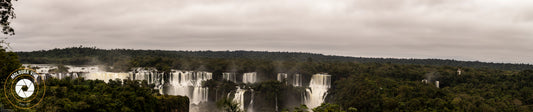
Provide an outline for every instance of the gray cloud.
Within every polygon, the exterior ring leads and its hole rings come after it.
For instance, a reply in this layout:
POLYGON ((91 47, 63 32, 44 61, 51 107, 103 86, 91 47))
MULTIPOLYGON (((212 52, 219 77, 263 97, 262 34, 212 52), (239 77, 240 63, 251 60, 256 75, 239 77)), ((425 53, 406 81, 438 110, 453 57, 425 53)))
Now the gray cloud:
POLYGON ((513 0, 370 0, 316 0, 312 1, 300 0, 161 0, 155 1, 133 0, 25 0, 15 2, 17 16, 13 24, 17 34, 7 40, 15 51, 25 51, 84 45, 102 48, 164 49, 169 50, 253 50, 314 52, 335 55, 414 58, 441 58, 465 60, 475 60, 496 62, 533 63, 533 48, 529 47, 533 40, 533 5, 533 1, 513 0))

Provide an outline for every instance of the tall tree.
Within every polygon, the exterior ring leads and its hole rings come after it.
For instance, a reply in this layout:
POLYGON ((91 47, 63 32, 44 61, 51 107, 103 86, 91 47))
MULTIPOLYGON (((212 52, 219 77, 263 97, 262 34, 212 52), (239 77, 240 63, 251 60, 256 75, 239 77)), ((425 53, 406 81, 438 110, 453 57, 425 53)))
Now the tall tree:
MULTIPOLYGON (((4 43, 5 45, 5 40, 0 40, 0 76, 4 76, 8 74, 12 71, 20 67, 20 63, 19 62, 18 57, 15 53, 6 51, 7 47, 3 46, 4 43)), ((2 28, 2 33, 3 33, 7 35, 13 35, 15 34, 13 28, 11 28, 10 23, 10 19, 14 19, 15 17, 14 9, 13 7, 12 0, 0 0, 0 25, 2 28)), ((0 78, 0 82, 4 82, 1 80, 0 78)))

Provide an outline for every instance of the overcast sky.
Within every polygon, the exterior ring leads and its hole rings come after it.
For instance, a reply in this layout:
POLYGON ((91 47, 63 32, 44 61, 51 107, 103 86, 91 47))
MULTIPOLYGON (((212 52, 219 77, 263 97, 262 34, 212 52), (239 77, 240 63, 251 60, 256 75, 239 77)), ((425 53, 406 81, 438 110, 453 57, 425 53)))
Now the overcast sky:
POLYGON ((245 50, 307 52, 347 56, 413 58, 435 58, 494 62, 527 63, 533 64, 533 0, 21 0, 14 2, 17 18, 11 22, 17 34, 7 39, 14 51, 27 51, 78 46, 94 46, 107 49, 117 48, 180 50, 245 50))

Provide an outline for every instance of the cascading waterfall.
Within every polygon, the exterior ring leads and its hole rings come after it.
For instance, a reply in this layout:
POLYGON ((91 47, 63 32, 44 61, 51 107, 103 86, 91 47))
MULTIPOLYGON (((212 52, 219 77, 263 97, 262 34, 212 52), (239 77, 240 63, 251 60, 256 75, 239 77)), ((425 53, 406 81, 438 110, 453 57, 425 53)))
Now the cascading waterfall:
POLYGON ((309 88, 306 89, 306 97, 304 98, 305 102, 306 105, 310 108, 314 108, 321 105, 321 103, 323 103, 326 97, 328 89, 329 89, 331 81, 331 76, 326 74, 316 74, 312 76, 310 83, 309 88))
MULTIPOLYGON (((232 100, 234 102, 238 103, 239 105, 239 109, 243 111, 252 112, 253 112, 254 97, 254 93, 253 89, 248 89, 250 90, 244 89, 240 88, 242 87, 237 86, 237 90, 235 91, 234 96, 232 100), (247 108, 245 110, 245 94, 248 90, 249 91, 251 96, 250 101, 248 104, 247 108)), ((229 98, 229 95, 232 93, 229 93, 228 96, 229 98)))
POLYGON ((298 87, 302 86, 302 83, 300 74, 294 74, 293 77, 292 83, 294 87, 298 87))
POLYGON ((250 102, 248 107, 247 112, 254 112, 253 108, 254 100, 254 90, 252 89, 250 89, 251 93, 251 97, 250 102))
POLYGON ((204 72, 200 71, 201 72, 185 71, 172 71, 170 79, 169 77, 170 88, 167 94, 172 95, 178 95, 185 96, 189 97, 190 101, 190 111, 200 111, 199 104, 204 103, 208 101, 208 92, 209 88, 205 87, 202 87, 202 82, 207 80, 212 79, 212 73, 208 72, 204 72))
POLYGON ((212 74, 208 72, 195 72, 193 76, 195 80, 194 89, 194 91, 192 97, 192 104, 198 104, 203 102, 207 102, 208 100, 208 88, 206 87, 202 87, 202 82, 207 80, 212 79, 212 74))
POLYGON ((237 87, 237 89, 234 95, 233 102, 237 102, 239 106, 239 108, 240 110, 244 110, 244 93, 247 91, 244 89, 239 88, 241 87, 237 87))
POLYGON ((257 81, 256 78, 257 73, 255 72, 251 72, 249 73, 244 73, 243 76, 243 83, 255 83, 257 81))
MULTIPOLYGON (((172 95, 188 96, 190 100, 189 110, 193 112, 198 111, 206 111, 208 103, 208 95, 209 88, 205 87, 202 87, 202 82, 212 79, 212 73, 199 71, 200 72, 192 71, 188 71, 172 70, 167 82, 163 78, 164 75, 153 70, 140 70, 130 74, 124 73, 101 72, 89 73, 80 75, 88 79, 97 79, 107 81, 110 79, 125 79, 130 78, 136 80, 146 80, 152 84, 156 84, 156 88, 162 90, 163 80, 169 85, 165 86, 166 91, 159 91, 163 94, 172 95)), ((328 90, 331 85, 331 75, 325 74, 314 74, 311 78, 309 85, 303 93, 295 96, 302 96, 297 100, 299 100, 310 108, 314 108, 322 104, 328 94, 328 90)), ((261 104, 261 102, 254 102, 254 90, 246 86, 239 86, 236 91, 228 94, 228 98, 233 93, 233 97, 232 101, 239 103, 239 108, 244 111, 253 112, 254 108, 254 103, 258 103, 261 104)), ((277 73, 277 80, 280 81, 286 80, 288 85, 292 85, 296 87, 302 87, 302 76, 299 74, 295 74, 277 73)), ((248 73, 244 73, 242 77, 242 83, 246 84, 257 83, 257 72, 250 72, 248 73)), ((222 79, 236 82, 236 73, 223 73, 222 79)))
POLYGON ((234 82, 236 82, 236 77, 235 73, 223 73, 223 79, 226 80, 234 82))

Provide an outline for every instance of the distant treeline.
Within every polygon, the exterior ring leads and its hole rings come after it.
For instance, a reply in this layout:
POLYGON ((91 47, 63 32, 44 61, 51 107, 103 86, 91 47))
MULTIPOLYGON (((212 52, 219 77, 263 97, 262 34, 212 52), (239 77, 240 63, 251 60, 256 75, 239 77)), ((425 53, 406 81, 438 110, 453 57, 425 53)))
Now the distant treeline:
POLYGON ((105 65, 114 66, 126 65, 133 66, 130 60, 143 59, 148 59, 157 58, 161 61, 170 60, 197 60, 201 62, 206 59, 249 59, 258 60, 281 61, 302 62, 306 61, 323 62, 344 62, 367 63, 379 63, 424 65, 447 66, 497 69, 508 70, 522 70, 533 69, 533 65, 527 64, 490 63, 475 61, 462 61, 442 59, 405 59, 383 58, 348 57, 344 56, 334 56, 311 53, 293 52, 277 52, 255 51, 176 51, 154 50, 115 49, 110 50, 86 47, 72 47, 69 48, 46 50, 27 52, 16 52, 19 56, 21 63, 48 64, 90 65, 103 64, 105 65))

